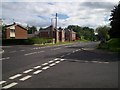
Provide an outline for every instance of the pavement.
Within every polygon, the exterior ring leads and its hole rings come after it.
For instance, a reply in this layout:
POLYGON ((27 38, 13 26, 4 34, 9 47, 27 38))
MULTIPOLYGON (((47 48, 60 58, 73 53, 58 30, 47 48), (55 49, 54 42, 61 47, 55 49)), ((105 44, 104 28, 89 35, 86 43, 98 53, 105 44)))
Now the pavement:
POLYGON ((95 49, 94 47, 100 43, 98 42, 80 42, 76 43, 67 45, 51 46, 42 47, 30 45, 25 45, 5 46, 3 47, 4 53, 3 52, 2 57, 0 60, 2 63, 2 79, 0 82, 0 86, 1 84, 3 89, 14 88, 118 88, 118 65, 119 55, 116 53, 109 52, 95 49))

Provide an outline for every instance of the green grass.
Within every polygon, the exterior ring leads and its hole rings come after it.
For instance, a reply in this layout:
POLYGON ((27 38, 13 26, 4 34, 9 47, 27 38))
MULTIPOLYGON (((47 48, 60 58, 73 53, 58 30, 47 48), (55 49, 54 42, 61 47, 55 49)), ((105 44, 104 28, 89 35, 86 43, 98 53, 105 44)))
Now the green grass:
POLYGON ((118 38, 113 38, 111 39, 105 43, 101 44, 99 44, 98 49, 108 50, 109 51, 116 52, 120 52, 120 39, 118 38))

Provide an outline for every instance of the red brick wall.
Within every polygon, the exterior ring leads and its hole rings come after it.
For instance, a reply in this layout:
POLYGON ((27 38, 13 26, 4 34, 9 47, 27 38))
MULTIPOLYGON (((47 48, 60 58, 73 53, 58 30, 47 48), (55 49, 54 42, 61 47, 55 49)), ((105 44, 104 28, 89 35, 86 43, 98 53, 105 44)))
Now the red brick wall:
POLYGON ((28 30, 25 30, 22 28, 18 26, 15 26, 15 39, 27 39, 28 36, 27 31, 28 30))
POLYGON ((49 37, 49 36, 48 32, 40 32, 40 37, 49 37))
MULTIPOLYGON (((27 39, 28 35, 27 32, 28 31, 18 26, 15 26, 15 39, 27 39)), ((6 29, 6 39, 10 39, 10 29, 8 29, 10 28, 6 29)))

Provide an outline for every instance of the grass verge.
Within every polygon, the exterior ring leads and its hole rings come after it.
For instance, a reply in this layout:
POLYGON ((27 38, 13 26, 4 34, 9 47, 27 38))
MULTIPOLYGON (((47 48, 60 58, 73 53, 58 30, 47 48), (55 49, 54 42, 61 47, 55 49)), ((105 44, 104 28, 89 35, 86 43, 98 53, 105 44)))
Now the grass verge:
POLYGON ((111 39, 105 43, 99 44, 98 49, 108 50, 109 51, 116 52, 120 52, 120 39, 118 38, 113 38, 111 39))

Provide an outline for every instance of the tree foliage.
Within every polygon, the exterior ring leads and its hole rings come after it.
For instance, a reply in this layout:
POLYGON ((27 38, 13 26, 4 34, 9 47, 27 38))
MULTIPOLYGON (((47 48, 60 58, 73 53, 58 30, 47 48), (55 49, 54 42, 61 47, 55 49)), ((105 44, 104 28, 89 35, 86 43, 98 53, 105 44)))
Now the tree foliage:
POLYGON ((69 29, 71 29, 76 32, 77 36, 78 37, 82 39, 84 39, 92 41, 95 39, 94 30, 94 29, 87 27, 81 27, 77 25, 70 25, 66 28, 69 29))
POLYGON ((97 33, 98 32, 99 39, 100 39, 102 43, 107 42, 105 41, 109 39, 109 35, 108 32, 110 29, 110 27, 105 26, 101 26, 97 28, 96 29, 97 33))
POLYGON ((30 27, 28 27, 28 34, 33 34, 36 30, 37 32, 37 28, 34 26, 30 27))
POLYGON ((119 4, 116 6, 114 8, 111 12, 111 16, 110 21, 111 21, 110 26, 111 24, 111 28, 109 32, 109 33, 112 38, 119 38, 120 36, 120 1, 119 4))

